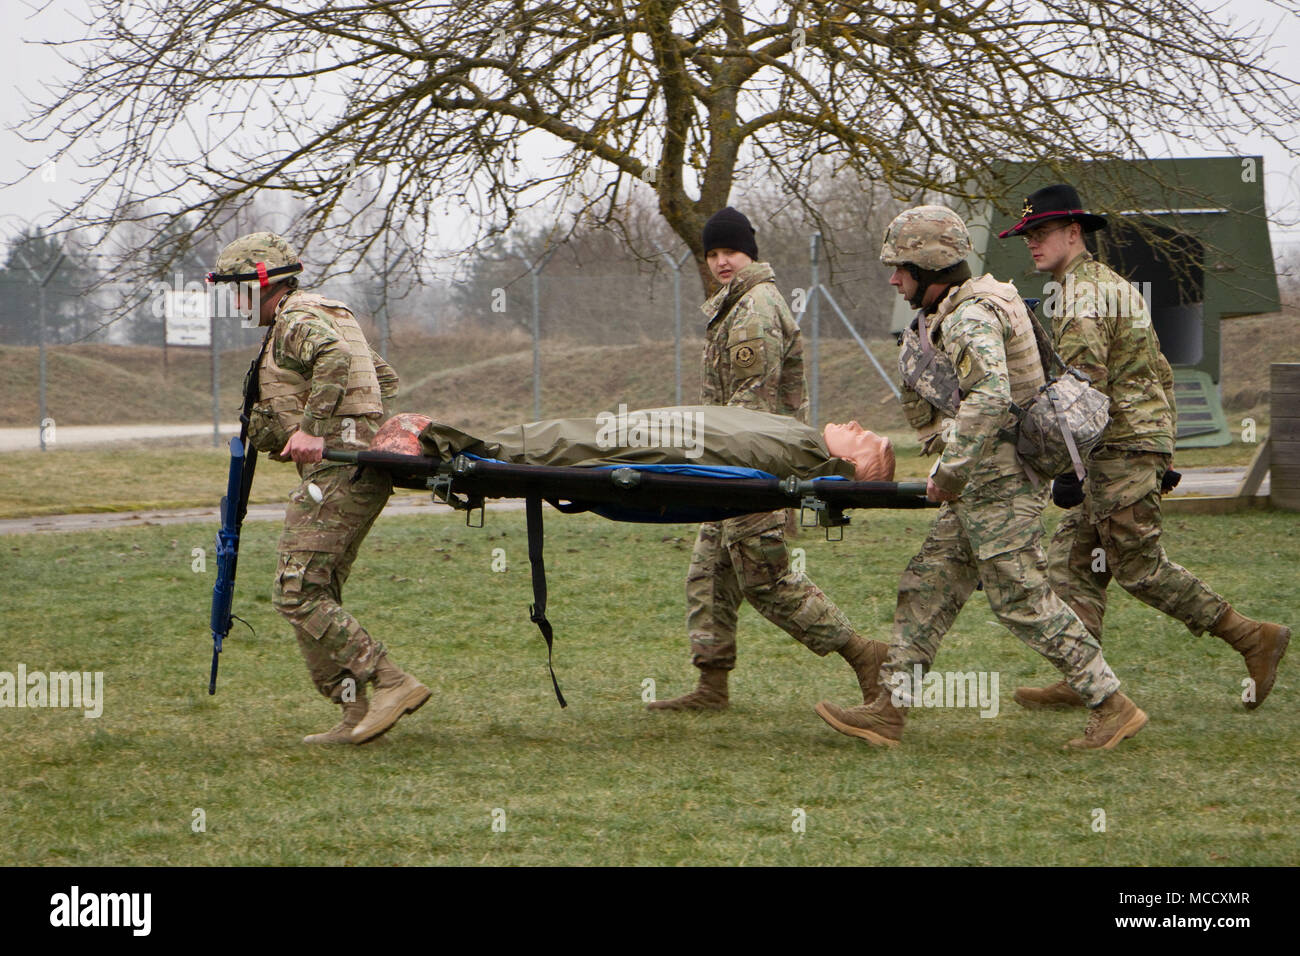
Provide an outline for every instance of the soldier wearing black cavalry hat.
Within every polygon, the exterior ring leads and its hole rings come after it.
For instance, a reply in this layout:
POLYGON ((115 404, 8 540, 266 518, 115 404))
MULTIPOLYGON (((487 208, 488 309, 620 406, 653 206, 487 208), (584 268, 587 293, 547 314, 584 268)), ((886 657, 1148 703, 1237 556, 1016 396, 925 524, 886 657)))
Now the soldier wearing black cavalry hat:
MULTIPOLYGON (((1160 348, 1147 306, 1132 284, 1093 257, 1084 245, 1083 235, 1107 227, 1106 217, 1085 211, 1074 187, 1061 183, 1038 190, 1025 199, 1021 220, 998 237, 1023 236, 1037 271, 1050 274, 1055 283, 1043 306, 1054 324, 1053 336, 1062 360, 1091 376, 1093 385, 1110 398, 1110 424, 1086 461, 1087 475, 1080 484, 1072 472, 1054 481, 1053 499, 1068 510, 1049 547, 1049 575, 1054 591, 1070 604, 1095 638, 1101 639, 1107 587, 1112 578, 1136 598, 1183 622, 1194 635, 1209 631, 1243 654, 1250 678, 1243 700, 1247 708, 1256 708, 1269 694, 1290 638, 1290 628, 1243 617, 1195 575, 1169 559, 1161 543, 1161 496, 1177 481, 1170 467, 1176 438, 1172 371, 1160 348)), ((1082 706, 1084 702, 1062 681, 1046 688, 1018 688, 1014 699, 1027 708, 1082 706)))

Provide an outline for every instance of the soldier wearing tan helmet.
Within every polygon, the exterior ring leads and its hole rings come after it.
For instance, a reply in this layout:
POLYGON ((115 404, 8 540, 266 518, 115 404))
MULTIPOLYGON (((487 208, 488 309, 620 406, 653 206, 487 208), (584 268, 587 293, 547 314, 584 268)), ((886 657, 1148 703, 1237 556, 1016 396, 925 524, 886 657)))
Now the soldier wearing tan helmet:
POLYGON ((1005 429, 1013 423, 1011 403, 1026 404, 1045 379, 1029 315, 1015 287, 986 275, 973 279, 966 258, 972 247, 964 222, 951 209, 930 204, 902 212, 888 227, 880 259, 895 270, 889 283, 920 311, 904 339, 900 367, 904 380, 903 403, 909 419, 942 452, 927 481, 928 498, 943 503, 923 545, 901 576, 890 651, 879 673, 880 692, 873 702, 845 709, 824 701, 815 710, 834 729, 879 746, 899 743, 908 707, 923 702, 913 676, 930 668, 941 641, 979 581, 996 616, 1016 636, 1050 660, 1093 710, 1082 737, 1069 741, 1067 747, 1110 749, 1145 726, 1147 715, 1118 690, 1119 682, 1102 656, 1101 649, 1069 607, 1053 594, 1045 577, 1039 516, 1045 504, 1046 487, 1027 474, 1005 429))
POLYGON ((208 282, 236 284, 237 308, 268 328, 259 357, 249 369, 260 394, 250 416, 249 443, 275 460, 294 460, 302 482, 291 495, 278 545, 279 562, 273 589, 273 605, 292 625, 312 679, 319 692, 342 707, 342 719, 332 730, 304 738, 306 743, 362 743, 380 735, 430 697, 429 688, 394 666, 381 645, 341 605, 341 592, 361 543, 392 492, 391 478, 384 472, 365 468, 353 479, 353 467, 322 460, 324 447, 366 450, 383 420, 383 401, 396 395, 398 374, 369 346, 355 318, 343 303, 299 290, 297 276, 303 266, 285 239, 264 231, 244 236, 224 247, 208 282), (374 697, 367 699, 366 684, 374 681, 374 697))

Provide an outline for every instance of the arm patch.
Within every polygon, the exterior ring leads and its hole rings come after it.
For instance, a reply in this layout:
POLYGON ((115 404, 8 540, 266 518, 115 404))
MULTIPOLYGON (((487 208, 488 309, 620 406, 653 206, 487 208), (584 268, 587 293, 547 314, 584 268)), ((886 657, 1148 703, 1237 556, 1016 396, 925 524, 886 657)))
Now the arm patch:
POLYGON ((971 345, 967 345, 960 354, 955 365, 958 377, 958 382, 963 395, 969 394, 975 385, 981 381, 986 375, 987 371, 979 351, 971 345))
POLYGON ((754 338, 729 346, 730 361, 733 368, 752 375, 754 370, 760 370, 766 367, 764 339, 759 338, 754 338))

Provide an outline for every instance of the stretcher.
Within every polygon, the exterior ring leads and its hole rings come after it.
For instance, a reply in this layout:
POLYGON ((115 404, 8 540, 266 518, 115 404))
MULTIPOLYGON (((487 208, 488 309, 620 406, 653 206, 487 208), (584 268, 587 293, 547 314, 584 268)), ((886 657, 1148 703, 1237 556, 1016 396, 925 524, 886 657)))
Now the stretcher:
POLYGON ((625 464, 579 467, 511 464, 463 454, 448 459, 370 451, 327 451, 324 458, 389 471, 395 486, 433 491, 436 498, 467 512, 467 524, 473 525, 472 512, 482 513, 487 499, 538 497, 566 515, 590 511, 612 520, 648 523, 697 523, 797 507, 816 518, 804 524, 840 529, 850 521, 843 511, 858 508, 916 508, 933 506, 925 497, 925 482, 860 482, 837 478, 782 478, 752 468, 682 464, 625 464))
POLYGON ((552 666, 553 629, 546 617, 547 594, 543 553, 542 501, 565 514, 591 512, 611 520, 657 523, 698 523, 798 507, 803 526, 840 530, 850 522, 844 511, 861 508, 920 508, 936 506, 925 498, 925 482, 858 482, 835 477, 802 479, 792 475, 783 479, 752 468, 679 464, 623 464, 583 467, 513 464, 460 454, 448 459, 374 451, 326 450, 325 459, 387 471, 396 487, 431 490, 435 498, 465 512, 470 527, 482 527, 487 499, 524 498, 525 504, 534 600, 528 615, 546 640, 550 673, 559 706, 567 707, 552 666))

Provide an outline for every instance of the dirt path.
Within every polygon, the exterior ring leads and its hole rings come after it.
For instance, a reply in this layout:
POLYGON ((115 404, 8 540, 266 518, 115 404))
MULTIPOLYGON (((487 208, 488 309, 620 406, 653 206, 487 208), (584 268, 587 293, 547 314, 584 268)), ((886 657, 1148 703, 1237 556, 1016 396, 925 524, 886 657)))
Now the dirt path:
MULTIPOLYGON (((212 434, 212 424, 166 425, 128 425, 60 426, 56 422, 46 433, 47 447, 61 445, 90 444, 129 440, 202 436, 212 434)), ((40 449, 40 429, 35 427, 0 427, 0 453, 40 449)), ((221 442, 239 434, 239 423, 222 424, 220 430, 221 442)))
MULTIPOLYGON (((210 523, 215 528, 220 522, 219 508, 213 507, 146 511, 54 515, 0 520, 0 535, 51 532, 82 532, 187 523, 210 523)), ((429 495, 400 493, 391 498, 382 516, 399 516, 452 513, 453 509, 440 502, 434 503, 429 495)), ((264 504, 249 506, 245 521, 283 521, 285 511, 283 505, 264 504)), ((488 511, 509 511, 524 510, 523 500, 502 500, 488 503, 488 511)))

